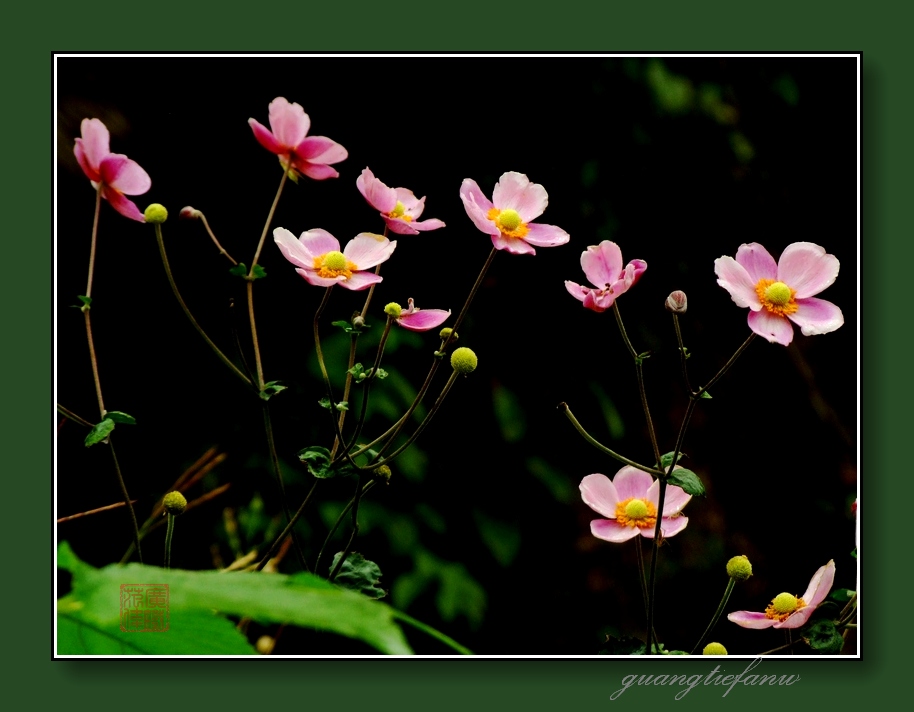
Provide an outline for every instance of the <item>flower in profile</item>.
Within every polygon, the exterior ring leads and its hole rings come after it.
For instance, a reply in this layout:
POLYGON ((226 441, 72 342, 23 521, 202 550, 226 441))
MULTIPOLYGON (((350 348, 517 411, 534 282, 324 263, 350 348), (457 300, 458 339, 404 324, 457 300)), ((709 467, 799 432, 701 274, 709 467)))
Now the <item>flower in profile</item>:
POLYGON ((343 288, 355 291, 362 290, 382 281, 382 277, 368 270, 386 261, 394 251, 396 242, 372 233, 361 233, 351 240, 341 253, 339 241, 324 229, 314 229, 304 232, 298 239, 286 228, 277 228, 273 230, 274 240, 285 258, 297 267, 296 271, 309 283, 316 286, 329 287, 339 284, 343 288))
POLYGON ((430 330, 442 324, 451 314, 451 310, 429 309, 421 310, 414 305, 414 299, 408 298, 408 309, 404 310, 399 304, 392 302, 385 306, 384 312, 393 318, 399 325, 407 330, 421 332, 430 330))
POLYGON ((581 255, 581 265, 585 275, 594 287, 586 287, 570 281, 565 282, 566 289, 574 297, 583 303, 585 307, 599 313, 611 307, 617 298, 635 284, 647 267, 646 262, 639 259, 633 260, 623 267, 623 261, 621 251, 617 244, 609 240, 605 240, 598 245, 588 247, 581 255))
POLYGON ((495 248, 517 254, 535 254, 535 247, 550 247, 565 244, 570 240, 568 233, 556 226, 531 222, 543 213, 548 203, 548 195, 542 185, 531 183, 525 175, 515 172, 508 172, 503 174, 494 189, 492 201, 485 197, 475 181, 471 179, 464 179, 459 193, 467 214, 480 231, 490 235, 495 248))
POLYGON ((737 611, 728 615, 728 619, 744 628, 761 629, 772 627, 777 628, 794 629, 803 626, 811 616, 816 607, 824 601, 832 586, 835 573, 835 565, 833 560, 818 569, 812 578, 806 591, 801 598, 788 593, 781 593, 774 598, 764 612, 737 611))
MULTIPOLYGON (((590 474, 581 481, 580 488, 584 503, 608 519, 599 519, 591 521, 591 532, 595 537, 612 542, 623 542, 635 537, 639 534, 647 538, 654 538, 660 482, 647 473, 630 466, 624 466, 616 474, 613 480, 601 474, 590 474)), ((661 534, 665 538, 678 534, 686 527, 689 518, 679 515, 692 496, 676 485, 667 485, 662 517, 661 534)))
POLYGON ((291 171, 290 177, 296 178, 299 174, 303 174, 315 180, 321 180, 338 177, 338 172, 329 165, 345 160, 348 156, 346 148, 324 136, 307 136, 310 125, 310 119, 300 104, 288 102, 284 97, 278 97, 269 104, 269 120, 271 131, 251 117, 248 122, 258 142, 265 148, 278 156, 281 164, 284 168, 291 171))
POLYGON ((789 346, 794 332, 791 322, 797 324, 804 335, 826 334, 843 326, 844 320, 841 309, 832 303, 814 297, 834 282, 839 272, 839 260, 819 246, 808 242, 799 242, 788 245, 777 263, 762 245, 754 243, 740 245, 735 258, 723 256, 714 261, 718 284, 727 290, 736 304, 750 309, 748 323, 751 330, 771 342, 789 346))
POLYGON ((391 188, 376 178, 370 169, 366 167, 356 181, 358 190, 372 207, 379 211, 383 219, 393 233, 414 235, 422 231, 434 230, 446 226, 440 219, 418 220, 425 207, 425 196, 418 200, 412 191, 402 187, 391 188))
POLYGON ((101 196, 107 200, 117 212, 128 218, 145 223, 144 214, 125 195, 140 195, 148 191, 151 186, 151 179, 144 169, 134 161, 121 154, 112 154, 109 149, 110 136, 107 127, 98 119, 84 119, 81 123, 81 137, 75 139, 74 154, 80 166, 94 188, 101 191, 101 196))

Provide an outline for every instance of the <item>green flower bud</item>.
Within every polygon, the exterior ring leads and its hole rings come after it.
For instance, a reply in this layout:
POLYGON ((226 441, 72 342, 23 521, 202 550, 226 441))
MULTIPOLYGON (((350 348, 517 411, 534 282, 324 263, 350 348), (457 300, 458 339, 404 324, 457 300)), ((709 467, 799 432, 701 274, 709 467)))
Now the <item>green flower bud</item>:
POLYGON ((742 555, 731 558, 727 563, 726 568, 728 576, 735 581, 746 581, 752 574, 752 568, 751 564, 746 556, 742 555))
POLYGON ((459 339, 459 335, 453 331, 453 329, 449 327, 445 327, 440 331, 439 335, 442 340, 447 340, 453 332, 453 336, 451 339, 451 344, 459 339))
POLYGON ((466 375, 472 372, 476 369, 478 362, 476 354, 470 349, 466 347, 460 347, 454 351, 451 357, 451 365, 454 371, 460 374, 466 375))
POLYGON ((390 468, 386 465, 381 465, 381 466, 373 470, 373 474, 377 479, 384 480, 385 483, 389 483, 392 473, 390 468))
POLYGON ((168 514, 173 515, 178 515, 184 512, 187 506, 187 500, 179 491, 173 491, 167 494, 166 494, 163 500, 163 505, 168 514))
POLYGON ((728 655, 726 648, 721 644, 716 642, 712 642, 705 646, 702 653, 704 655, 728 655))
POLYGON ((146 222, 152 224, 160 224, 166 221, 168 214, 166 209, 163 205, 156 203, 152 203, 144 210, 144 217, 146 222))
POLYGON ((402 306, 396 303, 392 302, 387 304, 384 308, 384 313, 389 316, 395 319, 399 318, 402 311, 402 306))

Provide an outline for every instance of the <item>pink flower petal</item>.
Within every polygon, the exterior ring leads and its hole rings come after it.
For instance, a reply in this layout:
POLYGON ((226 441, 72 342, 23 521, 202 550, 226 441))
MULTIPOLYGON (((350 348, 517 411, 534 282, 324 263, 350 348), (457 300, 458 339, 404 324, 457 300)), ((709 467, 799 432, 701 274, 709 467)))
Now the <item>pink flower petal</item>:
POLYGON ((396 247, 396 241, 391 241, 382 236, 371 233, 360 233, 347 244, 343 251, 347 259, 356 264, 359 270, 369 269, 387 260, 391 255, 396 247))
POLYGON ((753 281, 747 270, 734 259, 728 256, 723 256, 715 260, 715 273, 718 277, 717 283, 729 292, 733 301, 740 307, 747 307, 756 312, 763 308, 755 289, 758 280, 753 281))
POLYGON ((110 152, 109 146, 110 136, 106 126, 98 119, 83 119, 81 123, 82 150, 85 160, 96 172, 101 162, 110 152))
POLYGON ((147 172, 134 161, 121 154, 111 154, 103 159, 100 168, 100 174, 103 182, 122 193, 129 195, 139 195, 147 192, 151 186, 151 180, 147 172))
POLYGON ((290 151, 281 146, 276 140, 272 133, 264 126, 251 117, 248 122, 257 140, 264 148, 273 153, 279 155, 290 151))
POLYGON ((827 564, 819 568, 813 576, 807 589, 802 598, 812 610, 821 603, 826 598, 833 584, 835 573, 835 565, 832 559, 827 564))
POLYGON ((543 213, 548 203, 548 195, 542 185, 531 183, 525 175, 515 172, 507 172, 501 176, 493 191, 493 203, 501 210, 512 209, 517 211, 524 222, 531 222, 543 213))
POLYGON ((834 282, 839 272, 840 263, 834 255, 826 254, 824 248, 809 242, 800 242, 789 245, 782 254, 778 263, 777 278, 796 291, 796 298, 801 299, 813 296, 824 290, 834 282))
MULTIPOLYGON (((661 536, 664 538, 669 538, 681 532, 688 525, 688 517, 682 516, 670 518, 663 517, 661 521, 661 536)), ((645 538, 654 539, 655 529, 652 527, 641 529, 641 533, 645 538)))
POLYGON ((434 328, 442 324, 451 314, 450 310, 447 311, 438 309, 422 309, 407 314, 405 311, 397 321, 402 327, 412 331, 426 331, 434 328))
POLYGON ((74 153, 78 163, 89 180, 96 183, 100 182, 100 176, 97 168, 90 165, 88 158, 86 154, 83 140, 80 138, 75 138, 74 153))
POLYGON ((518 238, 509 238, 504 236, 495 228, 496 234, 490 234, 492 241, 494 247, 499 250, 504 250, 514 254, 526 254, 535 255, 535 250, 532 246, 522 239, 518 238))
POLYGON ((815 609, 815 606, 807 606, 797 611, 796 611, 782 621, 774 623, 773 628, 780 629, 793 629, 801 627, 808 621, 815 609))
POLYGON ((340 251, 340 246, 339 242, 335 237, 325 230, 317 228, 302 233, 298 241, 305 252, 310 257, 310 261, 304 266, 313 269, 313 259, 332 251, 340 251))
POLYGON ((294 150, 297 155, 309 162, 325 164, 333 164, 345 160, 348 156, 348 151, 340 144, 324 136, 313 136, 304 139, 294 150))
POLYGON ((753 284, 757 284, 760 279, 777 279, 777 265, 774 259, 764 247, 757 243, 742 244, 737 252, 735 259, 747 272, 753 284))
POLYGON ((327 165, 319 163, 312 163, 304 161, 297 156, 293 156, 292 161, 293 168, 304 175, 314 180, 323 180, 331 178, 335 178, 339 176, 339 172, 327 165))
POLYGON ((600 514, 611 519, 616 519, 616 505, 621 501, 616 488, 609 478, 601 474, 592 474, 583 478, 579 486, 584 503, 600 514))
POLYGON ((623 278, 626 291, 632 287, 641 277, 648 267, 644 260, 636 259, 629 262, 625 269, 623 278))
POLYGON ((397 234, 406 235, 414 235, 419 234, 418 224, 416 223, 406 221, 401 218, 391 218, 387 215, 381 214, 382 218, 387 225, 389 230, 397 234))
POLYGON ((680 512, 691 499, 691 495, 687 494, 681 487, 668 484, 666 490, 662 517, 669 517, 680 512))
POLYGON ((612 307, 616 295, 611 293, 598 290, 589 289, 584 299, 584 304, 585 308, 601 313, 612 307))
POLYGON ((748 325, 752 331, 772 343, 779 343, 785 346, 789 345, 793 339, 794 331, 790 321, 785 317, 774 314, 764 309, 758 311, 751 311, 748 316, 748 325))
POLYGON ((360 291, 383 281, 383 277, 372 272, 362 271, 358 272, 354 272, 349 279, 340 282, 340 286, 353 291, 360 291))
POLYGON ((498 234, 498 230, 493 221, 487 219, 487 212, 495 206, 483 194, 474 180, 465 178, 460 189, 460 196, 468 215, 479 230, 490 235, 498 234))
POLYGON ((527 242, 538 247, 549 247, 562 245, 568 243, 570 238, 569 234, 560 228, 552 225, 533 223, 527 224, 528 232, 523 239, 527 242))
POLYGON ((299 145, 305 137, 310 127, 310 119, 300 104, 294 103, 290 104, 284 97, 278 97, 269 104, 269 122, 276 141, 287 150, 292 149, 299 145))
MULTIPOLYGON (((616 474, 613 478, 613 483, 619 496, 619 500, 623 501, 629 498, 635 498, 644 499, 648 497, 648 491, 654 482, 651 475, 639 469, 629 466, 623 466, 616 474)), ((656 506, 656 498, 653 501, 656 506)))
POLYGON ((609 519, 600 519, 591 521, 591 533, 596 537, 610 542, 619 543, 629 540, 638 536, 641 531, 638 527, 621 526, 617 521, 609 519))
POLYGON ((295 271, 306 280, 311 285, 323 287, 331 287, 342 282, 346 279, 342 276, 335 278, 328 278, 320 277, 313 269, 309 270, 298 268, 295 271))
POLYGON ((831 302, 813 297, 797 300, 797 311, 787 317, 800 327, 803 335, 815 335, 833 332, 844 324, 844 318, 841 309, 831 302))
POLYGON ((445 223, 439 219, 434 218, 423 221, 417 221, 415 220, 409 223, 416 231, 429 231, 445 227, 445 223))
POLYGON ((565 286, 569 294, 579 301, 584 302, 588 294, 593 290, 566 279, 565 286))
POLYGON ((102 197, 108 200, 111 205, 117 212, 126 217, 141 222, 145 222, 145 218, 142 212, 138 209, 136 205, 119 192, 109 186, 103 185, 102 190, 102 197))
POLYGON ((425 206, 425 196, 418 200, 411 190, 400 187, 395 189, 396 196, 396 200, 403 204, 405 213, 415 220, 421 216, 425 206))
POLYGON ((757 629, 765 629, 771 627, 775 624, 774 620, 767 617, 765 613, 745 611, 739 611, 728 614, 728 620, 737 624, 744 628, 757 629))
POLYGON ((275 228, 273 232, 274 241, 285 258, 294 265, 307 270, 314 271, 314 257, 289 230, 282 228, 275 228))
POLYGON ((617 244, 608 240, 605 240, 598 245, 587 246, 586 251, 582 253, 580 260, 581 266, 591 284, 600 289, 619 280, 623 267, 623 260, 621 250, 617 244))
POLYGON ((388 213, 394 210, 397 200, 396 190, 389 187, 375 177, 372 171, 366 167, 357 179, 356 183, 359 191, 370 205, 377 210, 383 213, 388 213))

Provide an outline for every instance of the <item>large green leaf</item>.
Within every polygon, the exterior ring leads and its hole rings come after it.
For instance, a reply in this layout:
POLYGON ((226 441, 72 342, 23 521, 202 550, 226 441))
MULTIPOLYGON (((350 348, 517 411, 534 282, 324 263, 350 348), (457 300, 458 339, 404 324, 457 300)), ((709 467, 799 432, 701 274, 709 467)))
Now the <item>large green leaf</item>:
POLYGON ((162 646, 161 654, 214 654, 210 645, 223 644, 225 654, 238 654, 243 652, 211 618, 231 626, 229 621, 217 617, 212 612, 250 618, 262 623, 284 623, 338 634, 360 640, 386 654, 412 654, 411 650, 394 618, 396 612, 385 604, 337 587, 314 575, 302 573, 290 577, 280 574, 199 572, 163 569, 135 564, 96 569, 78 559, 65 542, 58 547, 58 566, 73 573, 73 592, 59 602, 58 621, 63 634, 58 643, 68 646, 60 654, 78 653, 87 649, 108 651, 134 645, 133 653, 147 653, 136 649, 140 638, 160 638, 145 645, 162 646), (168 584, 169 632, 125 633, 120 631, 120 585, 143 584, 168 584), (167 641, 179 635, 185 636, 171 649, 167 641), (89 642, 80 649, 78 633, 89 642))

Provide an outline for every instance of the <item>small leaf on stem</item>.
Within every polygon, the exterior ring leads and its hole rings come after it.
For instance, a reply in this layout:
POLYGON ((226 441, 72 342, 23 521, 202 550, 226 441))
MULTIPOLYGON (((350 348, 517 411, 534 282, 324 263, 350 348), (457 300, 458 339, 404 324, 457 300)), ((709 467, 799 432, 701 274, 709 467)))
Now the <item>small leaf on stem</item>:
POLYGON ((693 471, 683 468, 672 471, 667 479, 667 483, 681 487, 687 494, 694 496, 703 496, 706 491, 699 477, 693 471))
POLYGON ((116 423, 124 424, 135 425, 136 421, 134 417, 120 411, 107 411, 106 417, 116 423))
POLYGON ((85 440, 85 446, 88 447, 97 443, 106 441, 108 435, 112 432, 115 427, 115 420, 106 418, 94 426, 85 440))

